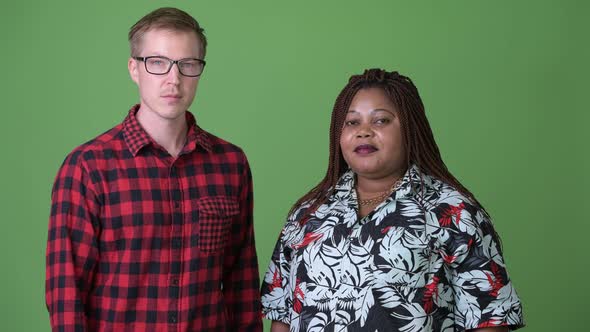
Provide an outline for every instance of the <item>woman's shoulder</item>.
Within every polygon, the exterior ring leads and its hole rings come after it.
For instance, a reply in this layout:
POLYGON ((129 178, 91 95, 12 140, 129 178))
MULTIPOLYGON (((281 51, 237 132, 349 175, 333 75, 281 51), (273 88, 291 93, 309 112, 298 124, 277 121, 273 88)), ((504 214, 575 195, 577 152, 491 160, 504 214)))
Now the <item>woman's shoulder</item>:
POLYGON ((490 217, 485 209, 475 200, 452 185, 435 177, 424 174, 422 189, 414 196, 419 205, 423 206, 427 217, 434 220, 442 229, 454 229, 454 231, 465 232, 473 234, 483 225, 491 222, 490 217))
POLYGON ((474 213, 480 208, 478 203, 451 184, 428 174, 422 174, 422 183, 415 184, 415 190, 418 194, 417 195, 431 210, 442 206, 461 206, 466 209, 473 210, 474 213))

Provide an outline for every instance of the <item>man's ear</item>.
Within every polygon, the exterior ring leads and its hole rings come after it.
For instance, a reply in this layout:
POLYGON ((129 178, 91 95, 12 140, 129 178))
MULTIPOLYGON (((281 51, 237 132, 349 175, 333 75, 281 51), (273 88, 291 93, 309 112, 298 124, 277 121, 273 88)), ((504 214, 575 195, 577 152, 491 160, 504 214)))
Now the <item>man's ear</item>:
POLYGON ((139 75, 138 71, 139 69, 138 64, 136 60, 130 57, 128 61, 128 70, 131 78, 137 85, 138 83, 138 75, 139 75))

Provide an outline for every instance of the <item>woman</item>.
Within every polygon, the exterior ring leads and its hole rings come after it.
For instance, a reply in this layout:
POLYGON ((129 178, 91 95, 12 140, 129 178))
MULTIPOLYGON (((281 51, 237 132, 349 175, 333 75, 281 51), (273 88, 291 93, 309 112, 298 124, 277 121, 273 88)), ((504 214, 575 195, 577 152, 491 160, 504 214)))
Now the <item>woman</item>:
POLYGON ((325 178, 293 206, 276 246, 262 286, 263 315, 273 321, 271 331, 506 331, 524 326, 520 301, 505 270, 499 239, 484 208, 475 198, 446 168, 434 139, 418 92, 410 79, 395 72, 372 69, 361 75, 352 76, 336 100, 331 119, 329 165, 325 178))

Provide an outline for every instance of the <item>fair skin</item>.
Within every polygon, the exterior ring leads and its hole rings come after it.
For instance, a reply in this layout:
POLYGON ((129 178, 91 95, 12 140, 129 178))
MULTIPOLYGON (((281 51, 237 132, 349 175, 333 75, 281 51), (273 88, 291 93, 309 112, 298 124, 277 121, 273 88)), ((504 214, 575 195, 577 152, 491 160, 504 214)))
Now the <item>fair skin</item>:
MULTIPOLYGON (((347 163, 357 175, 357 191, 359 198, 363 199, 376 196, 380 193, 389 190, 396 180, 404 175, 406 162, 400 124, 397 110, 382 89, 376 88, 361 89, 353 99, 346 117, 340 141, 341 150, 344 158, 347 163)), ((271 332, 289 332, 289 325, 273 320, 271 327, 271 332)), ((470 330, 471 331, 484 332, 508 332, 508 327, 493 327, 470 330)), ((368 214, 376 205, 364 210, 358 211, 361 216, 368 214)))
MULTIPOLYGON (((194 99, 200 77, 188 77, 181 75, 175 64, 167 74, 161 75, 154 75, 147 72, 143 62, 130 58, 128 62, 128 68, 131 78, 138 86, 140 98, 140 107, 137 113, 137 119, 146 132, 173 157, 177 157, 185 144, 187 129, 185 114, 194 99)), ((174 60, 190 58, 201 58, 200 42, 195 32, 189 31, 177 31, 165 29, 153 29, 146 32, 142 38, 138 54, 133 55, 142 57, 151 56, 163 56, 174 60)))

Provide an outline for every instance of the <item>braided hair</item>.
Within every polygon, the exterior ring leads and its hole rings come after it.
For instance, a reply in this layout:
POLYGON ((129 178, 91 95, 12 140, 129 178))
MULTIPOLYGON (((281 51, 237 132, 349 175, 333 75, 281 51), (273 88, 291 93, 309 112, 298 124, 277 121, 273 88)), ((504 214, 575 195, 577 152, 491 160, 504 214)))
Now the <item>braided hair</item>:
MULTIPOLYGON (((487 214, 482 205, 468 189, 464 186, 452 175, 443 161, 427 118, 423 104, 416 87, 409 77, 401 75, 396 71, 388 72, 381 69, 367 69, 363 74, 351 76, 348 83, 342 90, 336 99, 331 116, 330 135, 330 151, 328 168, 324 177, 320 182, 294 204, 289 213, 294 213, 301 205, 309 202, 311 204, 299 218, 301 224, 305 223, 312 213, 332 195, 339 178, 349 169, 340 148, 340 138, 347 112, 354 97, 360 89, 381 88, 392 102, 399 114, 400 124, 406 155, 406 170, 414 163, 421 172, 439 179, 452 186, 472 201, 487 214)), ((499 237, 490 223, 484 223, 482 227, 490 227, 489 231, 497 242, 501 243, 499 237)))

